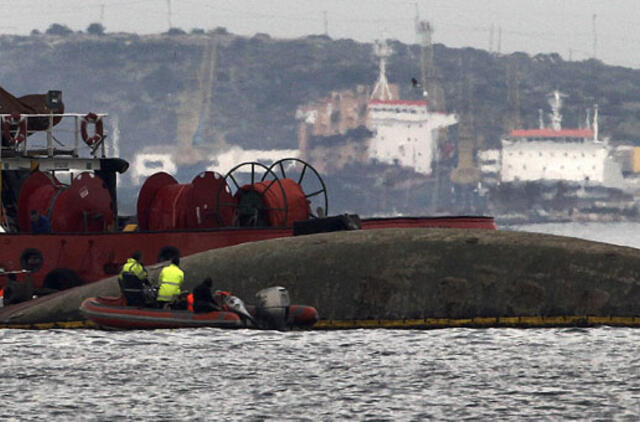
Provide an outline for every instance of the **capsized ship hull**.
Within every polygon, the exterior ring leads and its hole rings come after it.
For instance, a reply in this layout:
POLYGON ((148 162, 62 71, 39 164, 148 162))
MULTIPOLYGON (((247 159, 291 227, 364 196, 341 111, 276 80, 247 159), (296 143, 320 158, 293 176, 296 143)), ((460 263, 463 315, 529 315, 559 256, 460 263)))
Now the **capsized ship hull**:
MULTIPOLYGON (((567 237, 510 231, 440 229, 383 229, 327 233, 268 240, 212 250, 186 257, 180 262, 185 274, 185 289, 191 289, 206 277, 212 277, 214 288, 229 291, 239 298, 251 298, 255 293, 276 283, 289 291, 296 302, 307 304, 318 310, 322 318, 314 328, 430 328, 450 326, 559 326, 589 324, 640 326, 640 250, 567 237)), ((22 328, 38 324, 80 320, 79 306, 87 297, 119 295, 116 277, 107 279, 0 309, 0 326, 22 328)), ((148 268, 153 278, 163 266, 159 264, 148 268)))
MULTIPOLYGON (((150 232, 83 233, 73 234, 36 234, 22 233, 0 234, 0 267, 8 271, 12 270, 29 269, 30 265, 40 265, 31 274, 35 288, 41 287, 47 277, 63 276, 68 273, 59 270, 72 270, 84 284, 103 279, 118 273, 122 264, 132 252, 138 250, 144 254, 144 264, 150 265, 162 260, 164 254, 176 248, 182 257, 205 251, 245 243, 293 236, 293 228, 222 228, 218 229, 150 232)), ((388 228, 473 228, 495 230, 496 226, 492 217, 459 217, 407 217, 362 219, 362 230, 388 228)), ((2 277, 0 281, 2 286, 7 278, 2 277)))

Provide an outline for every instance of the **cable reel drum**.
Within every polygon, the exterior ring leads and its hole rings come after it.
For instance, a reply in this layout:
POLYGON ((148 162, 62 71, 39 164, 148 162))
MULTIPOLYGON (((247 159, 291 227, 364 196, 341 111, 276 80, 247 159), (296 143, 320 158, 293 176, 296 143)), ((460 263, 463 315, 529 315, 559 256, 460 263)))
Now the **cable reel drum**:
POLYGON ((235 216, 235 225, 243 227, 278 226, 292 227, 295 221, 302 221, 325 216, 328 208, 327 190, 322 179, 316 170, 309 164, 297 158, 287 158, 275 162, 269 168, 258 162, 248 162, 240 164, 229 171, 225 177, 228 185, 235 190, 233 194, 235 202, 230 203, 219 197, 217 203, 220 214, 224 208, 234 208, 235 216), (312 212, 312 207, 321 211, 312 212))
POLYGON ((274 172, 264 165, 258 162, 245 162, 234 167, 224 177, 226 184, 231 187, 234 201, 225 200, 223 196, 224 190, 219 187, 217 198, 217 213, 222 216, 230 210, 234 212, 234 226, 246 227, 286 226, 289 210, 286 191, 284 185, 274 172))
POLYGON ((180 184, 173 176, 163 172, 155 173, 146 180, 140 191, 137 207, 138 222, 140 229, 144 231, 209 229, 224 226, 232 225, 233 213, 228 209, 222 209, 222 213, 217 212, 216 200, 232 204, 234 200, 229 189, 221 175, 215 172, 205 171, 195 176, 191 183, 180 184))
POLYGON ((318 171, 308 163, 298 158, 284 158, 273 163, 269 168, 269 174, 274 173, 278 176, 285 187, 288 195, 290 215, 289 217, 291 226, 296 221, 302 221, 315 218, 321 218, 328 215, 328 198, 326 186, 318 171))

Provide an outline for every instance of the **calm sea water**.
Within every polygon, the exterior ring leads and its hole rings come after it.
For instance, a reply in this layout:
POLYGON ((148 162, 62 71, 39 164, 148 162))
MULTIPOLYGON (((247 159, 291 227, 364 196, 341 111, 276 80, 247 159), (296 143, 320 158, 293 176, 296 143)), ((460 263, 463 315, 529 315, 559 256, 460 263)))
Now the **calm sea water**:
MULTIPOLYGON (((227 331, 215 329, 118 332, 88 330, 0 331, 0 420, 256 420, 499 420, 640 420, 640 329, 602 327, 585 329, 449 329, 425 331, 361 330, 330 332, 287 332, 227 331)), ((568 224, 518 227, 525 230, 555 233, 640 247, 639 224, 585 225, 568 224)))

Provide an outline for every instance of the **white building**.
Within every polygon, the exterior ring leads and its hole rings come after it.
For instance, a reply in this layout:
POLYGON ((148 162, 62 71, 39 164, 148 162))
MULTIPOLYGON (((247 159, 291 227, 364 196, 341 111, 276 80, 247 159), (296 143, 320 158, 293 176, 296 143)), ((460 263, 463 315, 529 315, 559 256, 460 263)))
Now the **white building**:
POLYGON ((288 158, 298 158, 299 154, 299 149, 267 150, 245 150, 239 147, 235 146, 224 152, 208 158, 211 164, 206 169, 210 171, 215 171, 222 174, 226 174, 231 169, 239 164, 247 162, 258 162, 268 166, 281 159, 288 158))
POLYGON ((173 147, 163 147, 145 148, 134 156, 130 174, 133 185, 138 186, 142 184, 146 178, 158 172, 164 172, 175 175, 177 171, 177 166, 174 159, 173 147))
POLYGON ((376 48, 376 54, 380 59, 378 80, 372 92, 371 99, 368 105, 368 126, 374 133, 369 146, 369 158, 387 164, 394 164, 412 168, 417 172, 425 174, 432 174, 432 161, 436 158, 437 144, 437 130, 457 123, 456 115, 428 111, 427 102, 422 100, 414 101, 394 99, 386 77, 386 59, 391 55, 391 50, 385 43, 377 43, 376 48))

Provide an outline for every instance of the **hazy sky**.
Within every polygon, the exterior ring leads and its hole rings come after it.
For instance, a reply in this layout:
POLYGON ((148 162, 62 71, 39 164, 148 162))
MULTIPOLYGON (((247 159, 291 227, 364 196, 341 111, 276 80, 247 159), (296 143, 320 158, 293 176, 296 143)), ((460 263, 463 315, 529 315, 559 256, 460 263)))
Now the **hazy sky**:
POLYGON ((493 25, 493 49, 497 51, 499 37, 501 52, 525 51, 529 53, 556 52, 568 59, 580 60, 594 56, 593 14, 596 15, 596 56, 607 63, 640 68, 640 0, 374 0, 89 0, 16 0, 0 2, 0 13, 4 18, 0 26, 0 33, 28 34, 33 29, 45 30, 53 23, 62 23, 75 30, 84 30, 92 22, 102 22, 109 32, 137 32, 143 34, 165 32, 170 24, 188 31, 194 28, 211 29, 222 25, 235 34, 250 35, 261 32, 285 38, 324 33, 324 11, 327 17, 329 35, 334 38, 351 38, 362 41, 371 41, 383 35, 406 42, 415 42, 414 20, 417 3, 421 19, 428 19, 435 28, 434 41, 453 47, 470 46, 489 50, 493 25))

